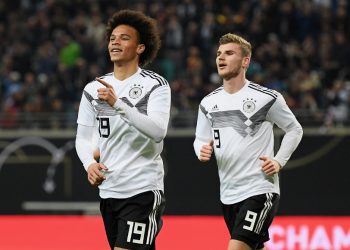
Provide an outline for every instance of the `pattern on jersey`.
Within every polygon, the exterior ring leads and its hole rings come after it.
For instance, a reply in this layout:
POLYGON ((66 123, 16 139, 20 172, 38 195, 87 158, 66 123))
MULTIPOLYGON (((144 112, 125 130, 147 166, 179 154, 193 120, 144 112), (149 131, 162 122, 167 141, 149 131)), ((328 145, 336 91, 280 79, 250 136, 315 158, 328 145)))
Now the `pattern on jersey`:
POLYGON ((199 106, 201 111, 205 114, 203 115, 207 115, 208 111, 205 110, 204 106, 203 106, 200 104, 199 106))
POLYGON ((121 100, 128 105, 128 106, 133 107, 133 104, 125 97, 121 97, 120 100, 121 100))
POLYGON ((203 98, 208 97, 217 93, 221 91, 222 89, 223 91, 223 86, 222 86, 218 88, 213 91, 203 98))
POLYGON ((140 113, 147 115, 147 108, 148 102, 150 95, 154 90, 162 85, 158 84, 160 85, 157 85, 153 86, 151 90, 145 94, 145 96, 136 103, 135 106, 125 97, 120 98, 121 100, 129 106, 132 107, 136 107, 140 113))
POLYGON ((83 92, 88 101, 90 102, 93 107, 97 112, 97 115, 100 116, 113 116, 118 115, 118 112, 106 102, 98 99, 94 99, 88 92, 84 90, 83 92))
POLYGON ((144 77, 148 77, 147 76, 158 81, 158 82, 161 86, 164 85, 168 85, 168 82, 162 77, 156 73, 152 71, 148 70, 143 70, 145 69, 141 70, 140 75, 144 77))
POLYGON ((275 91, 271 89, 269 89, 258 84, 257 84, 250 82, 248 86, 250 88, 266 94, 272 96, 273 98, 277 98, 277 95, 275 91))
POLYGON ((229 111, 221 111, 210 113, 212 125, 213 128, 217 128, 232 127, 243 137, 246 137, 248 133, 246 130, 249 126, 244 123, 249 119, 239 110, 231 110, 229 111))
POLYGON ((254 136, 258 131, 263 122, 265 121, 266 117, 267 114, 273 104, 275 103, 276 99, 272 99, 271 101, 264 106, 252 116, 248 119, 252 121, 252 123, 249 127, 253 130, 250 133, 251 136, 254 136))
POLYGON ((234 110, 213 112, 208 114, 209 119, 212 125, 212 128, 218 128, 231 127, 237 131, 242 137, 246 137, 247 135, 254 136, 259 130, 262 124, 266 119, 266 115, 273 104, 277 99, 273 99, 259 110, 255 114, 249 118, 240 110, 234 110))

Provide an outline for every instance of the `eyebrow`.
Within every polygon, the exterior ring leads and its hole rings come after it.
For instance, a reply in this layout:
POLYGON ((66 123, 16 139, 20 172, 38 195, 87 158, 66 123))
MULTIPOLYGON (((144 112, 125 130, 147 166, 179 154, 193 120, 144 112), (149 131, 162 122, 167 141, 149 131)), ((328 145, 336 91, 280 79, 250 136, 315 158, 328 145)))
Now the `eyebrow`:
POLYGON ((237 53, 233 50, 222 50, 224 51, 219 50, 218 49, 217 54, 219 53, 223 53, 232 52, 237 53))
POLYGON ((113 34, 113 33, 109 36, 111 37, 115 37, 120 36, 121 37, 126 36, 130 38, 131 38, 131 35, 123 33, 118 35, 119 34, 113 34))

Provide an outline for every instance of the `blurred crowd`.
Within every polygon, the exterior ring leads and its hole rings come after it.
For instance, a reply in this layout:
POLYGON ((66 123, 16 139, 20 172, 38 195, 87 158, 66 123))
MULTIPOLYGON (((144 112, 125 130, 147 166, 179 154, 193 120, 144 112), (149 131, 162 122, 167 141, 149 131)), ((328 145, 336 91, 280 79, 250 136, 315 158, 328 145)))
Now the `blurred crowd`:
POLYGON ((43 120, 50 120, 47 127, 62 127, 75 126, 76 114, 83 87, 96 77, 112 71, 106 47, 105 36, 105 26, 109 16, 117 10, 127 8, 141 11, 151 16, 157 20, 162 35, 162 47, 157 58, 148 68, 161 74, 169 81, 172 91, 172 127, 194 126, 199 101, 208 93, 222 84, 216 72, 215 60, 218 38, 228 32, 240 34, 252 43, 253 49, 252 61, 246 77, 252 81, 281 92, 289 105, 304 125, 322 125, 326 127, 348 125, 350 101, 350 4, 345 0, 236 0, 232 1, 216 0, 126 0, 13 0, 0 2, 0 128, 39 127, 35 118, 41 116, 43 120))

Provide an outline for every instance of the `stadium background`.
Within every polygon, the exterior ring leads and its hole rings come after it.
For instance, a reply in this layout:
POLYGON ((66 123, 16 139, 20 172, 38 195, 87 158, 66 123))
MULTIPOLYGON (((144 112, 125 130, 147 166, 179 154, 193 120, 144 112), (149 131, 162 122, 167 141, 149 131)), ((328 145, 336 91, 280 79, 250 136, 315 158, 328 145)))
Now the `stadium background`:
MULTIPOLYGON (((214 160, 204 166, 195 159, 192 146, 198 104, 202 97, 220 85, 215 66, 216 42, 219 36, 227 32, 239 33, 253 43, 253 59, 247 77, 251 80, 281 92, 305 129, 305 135, 299 147, 281 174, 281 203, 278 215, 270 231, 272 238, 267 249, 350 249, 350 205, 348 177, 350 173, 349 158, 350 55, 350 4, 344 0, 237 0, 233 1, 213 0, 118 1, 66 0, 8 0, 0 2, 0 223, 0 249, 11 250, 23 248, 30 249, 108 249, 98 211, 98 193, 86 182, 86 175, 74 151, 75 120, 82 89, 87 82, 111 70, 104 42, 104 29, 107 18, 116 10, 124 8, 137 9, 157 19, 161 32, 163 45, 158 57, 149 67, 167 78, 172 89, 172 115, 163 155, 166 163, 166 177, 165 181, 167 204, 164 228, 158 239, 159 249, 206 249, 215 250, 226 249, 228 238, 219 205, 218 178, 214 160)), ((276 130, 276 142, 282 137, 280 131, 276 130)))

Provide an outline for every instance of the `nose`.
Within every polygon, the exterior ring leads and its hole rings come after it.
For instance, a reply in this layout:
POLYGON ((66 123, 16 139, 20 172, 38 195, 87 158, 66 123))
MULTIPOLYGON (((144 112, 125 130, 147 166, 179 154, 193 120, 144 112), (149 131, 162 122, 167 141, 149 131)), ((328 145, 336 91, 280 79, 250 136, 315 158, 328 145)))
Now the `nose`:
POLYGON ((217 58, 217 62, 219 63, 224 61, 224 56, 222 55, 218 55, 217 58))
POLYGON ((222 52, 221 54, 217 55, 217 60, 222 61, 224 60, 224 55, 222 52))
POLYGON ((112 45, 118 44, 119 46, 121 39, 118 37, 114 37, 116 38, 112 41, 112 45))

